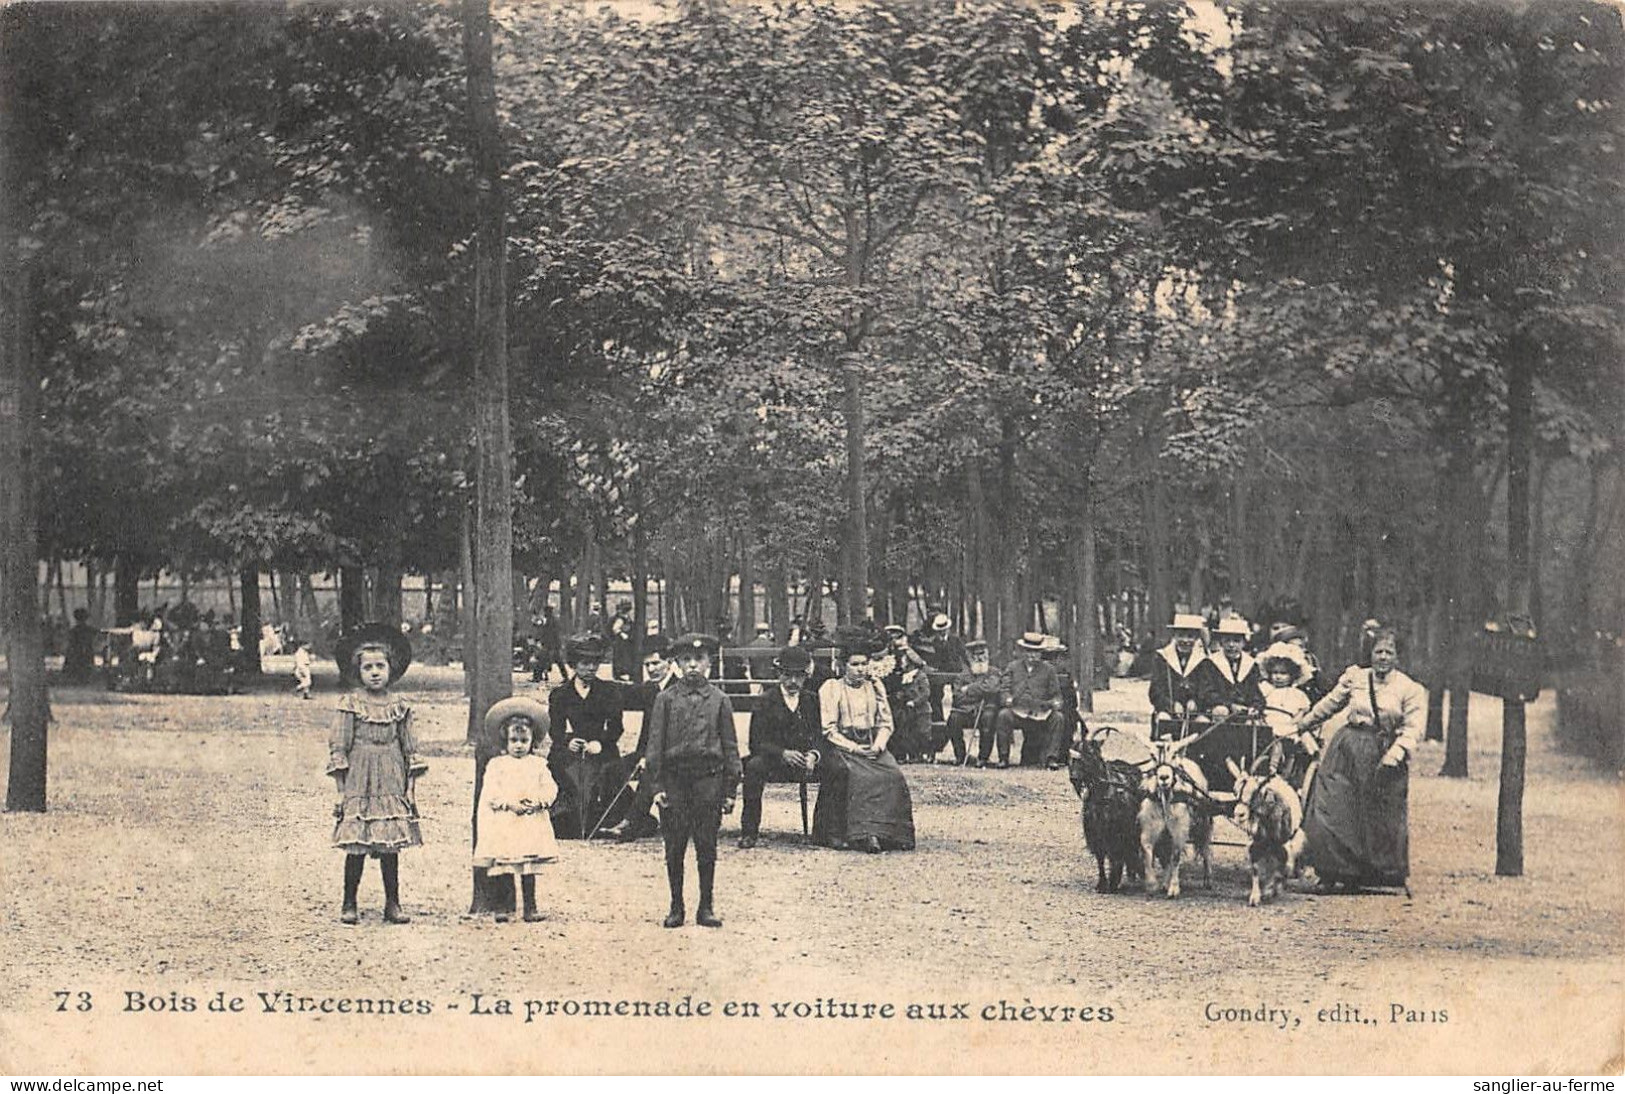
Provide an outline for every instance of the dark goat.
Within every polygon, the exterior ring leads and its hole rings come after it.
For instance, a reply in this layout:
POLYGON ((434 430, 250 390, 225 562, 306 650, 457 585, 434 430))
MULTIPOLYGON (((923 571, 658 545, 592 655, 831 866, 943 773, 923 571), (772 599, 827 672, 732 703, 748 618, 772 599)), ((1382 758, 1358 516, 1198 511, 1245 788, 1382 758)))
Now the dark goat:
POLYGON ((1138 840, 1139 785, 1141 774, 1137 766, 1120 760, 1106 761, 1102 754, 1102 740, 1111 730, 1109 726, 1084 736, 1078 751, 1072 754, 1069 773, 1073 785, 1081 800, 1081 822, 1085 842, 1097 859, 1097 892, 1117 892, 1126 869, 1131 881, 1142 880, 1144 871, 1138 840))

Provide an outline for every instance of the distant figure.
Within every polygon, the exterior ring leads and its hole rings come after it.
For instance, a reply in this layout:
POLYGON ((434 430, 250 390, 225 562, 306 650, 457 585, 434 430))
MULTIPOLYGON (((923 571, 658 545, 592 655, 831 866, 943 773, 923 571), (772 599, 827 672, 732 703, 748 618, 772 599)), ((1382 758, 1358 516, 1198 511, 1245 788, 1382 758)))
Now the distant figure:
POLYGON ((293 675, 295 684, 294 691, 301 699, 308 700, 312 698, 312 658, 308 642, 296 639, 293 644, 293 675))
POLYGON ((84 682, 93 676, 95 668, 95 645, 99 632, 88 623, 88 611, 82 607, 73 610, 74 622, 68 632, 64 657, 63 674, 66 679, 73 682, 84 682))

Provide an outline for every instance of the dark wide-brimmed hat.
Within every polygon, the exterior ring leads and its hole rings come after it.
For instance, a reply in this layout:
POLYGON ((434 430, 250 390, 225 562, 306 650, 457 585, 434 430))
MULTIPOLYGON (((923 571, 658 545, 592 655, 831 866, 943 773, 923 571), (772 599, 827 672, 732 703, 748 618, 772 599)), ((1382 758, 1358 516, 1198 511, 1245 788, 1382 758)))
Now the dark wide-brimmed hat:
POLYGON ((485 730, 492 737, 500 732, 505 722, 512 718, 523 717, 532 723, 534 733, 539 734, 546 730, 548 723, 547 709, 539 702, 529 696, 515 695, 501 700, 493 704, 485 714, 483 722, 485 730))
POLYGON ((350 681, 355 679, 354 656, 362 646, 380 646, 387 649, 390 666, 390 682, 398 681, 412 661, 412 648, 408 639, 395 627, 381 622, 369 622, 360 625, 340 637, 336 643, 334 657, 342 676, 350 681))
POLYGON ((1045 647, 1046 636, 1040 632, 1026 632, 1015 644, 1016 648, 1028 651, 1042 651, 1045 647))
POLYGON ((672 643, 668 653, 669 658, 675 659, 684 655, 697 653, 712 657, 720 647, 719 639, 713 635, 695 632, 683 635, 672 643))
POLYGON ((803 674, 810 672, 812 661, 811 656, 804 648, 797 646, 788 646, 783 649, 773 662, 773 666, 782 673, 803 674))
POLYGON ((598 634, 584 633, 571 637, 566 644, 566 657, 571 662, 586 660, 601 662, 606 658, 608 651, 603 639, 598 634))
POLYGON ((839 627, 833 637, 833 644, 838 651, 840 658, 844 660, 856 654, 871 655, 885 647, 886 643, 885 637, 868 628, 849 624, 839 627))

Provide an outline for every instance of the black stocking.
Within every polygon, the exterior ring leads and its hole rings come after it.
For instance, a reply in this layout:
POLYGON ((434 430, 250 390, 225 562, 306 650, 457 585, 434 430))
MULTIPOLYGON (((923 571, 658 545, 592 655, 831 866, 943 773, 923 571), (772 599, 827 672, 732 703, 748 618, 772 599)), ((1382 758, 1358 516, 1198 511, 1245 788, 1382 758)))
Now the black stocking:
POLYGON ((344 878, 344 907, 353 908, 357 905, 358 890, 364 867, 366 856, 362 854, 347 854, 345 859, 344 878))

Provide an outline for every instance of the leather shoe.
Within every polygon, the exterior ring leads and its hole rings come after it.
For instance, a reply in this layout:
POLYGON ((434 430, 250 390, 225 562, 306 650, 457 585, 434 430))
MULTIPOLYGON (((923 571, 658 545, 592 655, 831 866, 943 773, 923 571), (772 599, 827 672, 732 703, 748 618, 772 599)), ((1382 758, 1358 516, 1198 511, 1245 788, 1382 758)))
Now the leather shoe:
POLYGON ((345 905, 341 911, 341 923, 349 925, 353 925, 357 924, 359 920, 357 907, 353 905, 345 905))
POLYGON ((544 921, 546 917, 538 911, 534 910, 524 912, 523 917, 524 922, 531 923, 544 921))
POLYGON ((698 909, 695 922, 700 926, 710 928, 721 927, 723 921, 715 915, 711 908, 703 906, 698 909))
POLYGON ((739 838, 736 845, 738 849, 747 850, 756 847, 758 842, 758 837, 754 835, 744 835, 739 838))
POLYGON ((512 918, 512 914, 505 911, 501 911, 494 914, 495 922, 501 924, 511 922, 512 918))
POLYGON ((863 849, 866 853, 873 854, 878 854, 882 853, 882 847, 878 837, 870 836, 865 841, 863 845, 863 849))
POLYGON ((675 928, 680 927, 685 923, 686 910, 680 906, 673 906, 668 913, 662 922, 662 926, 666 928, 675 928))
POLYGON ((383 916, 385 922, 396 924, 402 924, 410 922, 410 917, 404 913, 398 905, 394 904, 387 904, 384 911, 383 916))

